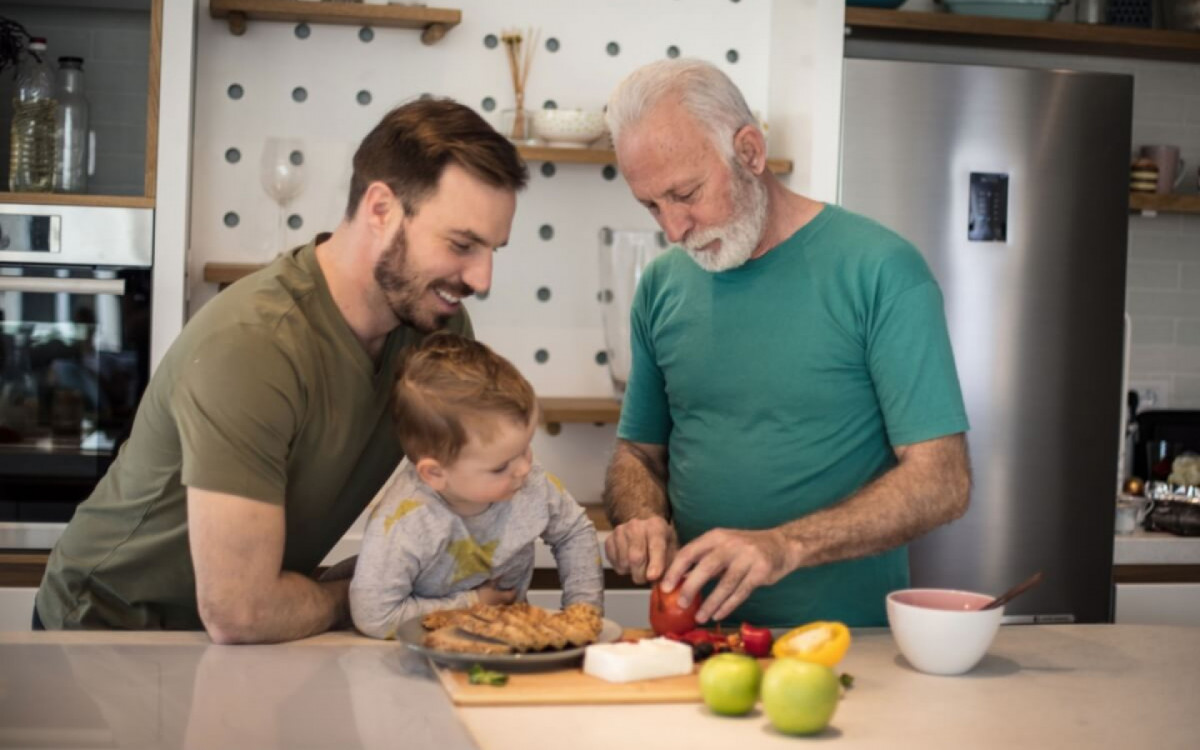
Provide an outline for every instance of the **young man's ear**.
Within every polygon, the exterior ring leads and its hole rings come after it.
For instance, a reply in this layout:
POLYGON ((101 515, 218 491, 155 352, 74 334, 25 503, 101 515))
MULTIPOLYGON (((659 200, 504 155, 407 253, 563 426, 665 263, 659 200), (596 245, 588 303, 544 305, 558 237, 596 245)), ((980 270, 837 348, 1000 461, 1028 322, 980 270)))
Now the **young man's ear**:
POLYGON ((428 485, 437 492, 443 491, 446 485, 446 478, 445 469, 439 461, 431 457, 425 457, 418 460, 415 466, 416 471, 419 477, 428 485))
POLYGON ((385 231, 394 214, 398 211, 403 219, 403 208, 394 192, 383 181, 375 181, 369 184, 362 197, 359 209, 368 225, 379 231, 385 231))

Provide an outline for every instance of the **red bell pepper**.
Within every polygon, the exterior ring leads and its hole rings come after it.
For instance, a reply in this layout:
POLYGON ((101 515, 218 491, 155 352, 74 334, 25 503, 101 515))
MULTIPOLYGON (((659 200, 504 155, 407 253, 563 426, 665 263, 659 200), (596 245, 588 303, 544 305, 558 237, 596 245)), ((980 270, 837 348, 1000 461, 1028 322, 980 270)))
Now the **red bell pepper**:
POLYGON ((773 637, 770 629, 763 627, 756 627, 743 622, 739 633, 742 646, 747 655, 758 658, 770 656, 773 642, 773 637))

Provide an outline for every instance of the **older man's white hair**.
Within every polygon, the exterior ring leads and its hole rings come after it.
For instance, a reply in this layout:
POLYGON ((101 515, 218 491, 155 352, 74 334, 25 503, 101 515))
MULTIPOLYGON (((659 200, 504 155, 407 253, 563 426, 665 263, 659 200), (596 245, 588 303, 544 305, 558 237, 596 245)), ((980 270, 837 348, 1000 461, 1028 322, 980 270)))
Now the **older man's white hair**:
POLYGON ((618 142, 623 130, 636 125, 662 102, 677 99, 683 106, 710 135, 719 152, 729 161, 734 160, 733 135, 747 124, 758 129, 758 123, 739 90, 727 76, 715 66, 702 60, 682 58, 655 62, 638 69, 625 78, 611 96, 607 106, 606 121, 614 143, 618 142))

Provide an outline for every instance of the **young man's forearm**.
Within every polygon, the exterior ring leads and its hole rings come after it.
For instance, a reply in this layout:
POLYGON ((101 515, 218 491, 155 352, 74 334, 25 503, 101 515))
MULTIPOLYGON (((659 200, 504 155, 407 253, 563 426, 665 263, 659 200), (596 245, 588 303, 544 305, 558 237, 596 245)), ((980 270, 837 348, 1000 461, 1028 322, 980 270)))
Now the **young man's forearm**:
POLYGON ((214 642, 224 644, 273 643, 300 639, 321 633, 342 625, 348 619, 348 588, 350 579, 318 582, 297 573, 284 571, 268 589, 251 596, 252 602, 202 605, 201 612, 207 631, 214 642))

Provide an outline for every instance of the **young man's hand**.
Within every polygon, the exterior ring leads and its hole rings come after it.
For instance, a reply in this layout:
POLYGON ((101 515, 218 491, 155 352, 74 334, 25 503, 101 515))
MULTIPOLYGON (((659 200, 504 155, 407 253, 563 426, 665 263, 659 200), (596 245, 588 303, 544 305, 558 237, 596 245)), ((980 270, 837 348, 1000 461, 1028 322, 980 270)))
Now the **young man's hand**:
POLYGON ((483 604, 510 604, 515 601, 517 594, 517 589, 500 589, 495 582, 490 580, 476 588, 476 592, 479 598, 479 602, 483 604))

